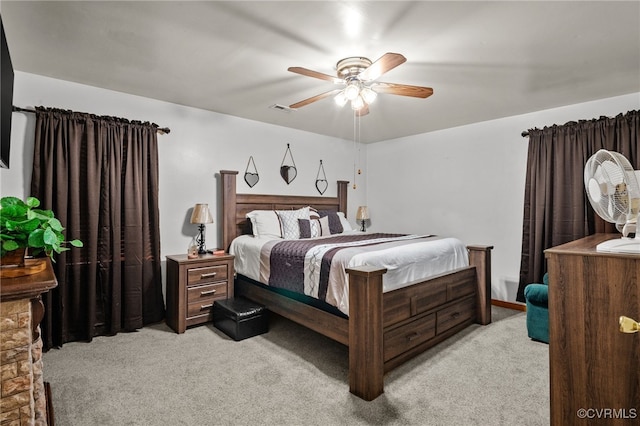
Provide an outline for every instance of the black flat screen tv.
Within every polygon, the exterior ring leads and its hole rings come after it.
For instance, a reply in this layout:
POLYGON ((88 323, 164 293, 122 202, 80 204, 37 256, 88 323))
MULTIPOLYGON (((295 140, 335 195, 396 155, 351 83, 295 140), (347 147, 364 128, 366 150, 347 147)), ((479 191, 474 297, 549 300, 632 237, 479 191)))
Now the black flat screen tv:
POLYGON ((1 43, 0 70, 0 124, 0 134, 1 138, 0 145, 0 167, 9 168, 10 141, 13 98, 14 74, 13 68, 5 35, 4 27, 0 16, 1 43))

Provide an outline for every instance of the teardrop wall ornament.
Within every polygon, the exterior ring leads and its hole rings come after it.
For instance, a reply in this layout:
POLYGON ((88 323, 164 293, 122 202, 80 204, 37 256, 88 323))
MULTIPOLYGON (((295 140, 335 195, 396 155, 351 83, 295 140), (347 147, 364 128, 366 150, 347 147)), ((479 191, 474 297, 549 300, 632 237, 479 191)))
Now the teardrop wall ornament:
POLYGON ((259 180, 259 175, 252 156, 250 156, 245 172, 244 177, 244 179, 248 186, 251 188, 257 184, 259 180), (253 172, 250 172, 249 169, 250 165, 253 165, 253 172))
POLYGON ((287 144, 287 148, 280 167, 280 174, 287 184, 290 184, 294 180, 297 175, 297 171, 293 157, 290 148, 290 144, 287 144), (286 163, 287 157, 287 153, 290 158, 290 163, 286 163))
POLYGON ((322 196, 328 187, 328 183, 326 177, 325 171, 323 166, 323 162, 321 159, 317 175, 315 184, 316 188, 322 196))

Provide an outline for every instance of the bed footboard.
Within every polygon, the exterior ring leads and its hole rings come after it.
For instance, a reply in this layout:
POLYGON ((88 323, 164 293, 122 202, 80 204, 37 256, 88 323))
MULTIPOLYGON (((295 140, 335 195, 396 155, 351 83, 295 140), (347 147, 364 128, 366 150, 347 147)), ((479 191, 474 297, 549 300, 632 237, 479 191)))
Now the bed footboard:
POLYGON ((491 322, 491 309, 490 298, 491 284, 490 255, 492 246, 473 246, 469 248, 470 266, 395 290, 383 293, 382 279, 386 269, 366 266, 348 269, 349 277, 349 379, 350 391, 364 400, 372 400, 384 392, 383 374, 460 331, 475 322, 485 325, 491 322))

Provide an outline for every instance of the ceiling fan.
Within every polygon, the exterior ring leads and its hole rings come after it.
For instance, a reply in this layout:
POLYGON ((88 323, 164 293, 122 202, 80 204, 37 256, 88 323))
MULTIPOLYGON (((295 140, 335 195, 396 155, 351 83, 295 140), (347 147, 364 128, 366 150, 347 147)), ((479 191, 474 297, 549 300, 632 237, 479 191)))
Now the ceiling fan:
POLYGON ((361 116, 369 113, 369 106, 375 99, 378 93, 383 93, 421 98, 426 98, 433 94, 433 88, 375 81, 380 76, 405 62, 406 58, 402 54, 388 52, 374 62, 364 57, 347 57, 336 63, 337 77, 300 67, 289 67, 288 71, 307 76, 329 81, 335 84, 344 85, 343 89, 334 89, 309 98, 290 105, 290 108, 296 109, 325 98, 335 95, 334 100, 341 107, 350 101, 352 109, 356 111, 356 115, 361 116))

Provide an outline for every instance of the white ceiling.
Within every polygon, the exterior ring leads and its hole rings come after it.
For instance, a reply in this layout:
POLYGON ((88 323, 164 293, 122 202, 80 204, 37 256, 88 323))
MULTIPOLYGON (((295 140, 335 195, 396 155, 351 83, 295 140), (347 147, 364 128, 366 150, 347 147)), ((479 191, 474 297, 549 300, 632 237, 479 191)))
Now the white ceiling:
POLYGON ((348 56, 364 56, 374 60, 386 52, 402 53, 408 61, 381 77, 380 81, 433 87, 434 95, 424 100, 381 93, 360 124, 361 142, 373 142, 640 91, 640 1, 499 2, 305 1, 272 1, 50 2, 1 0, 0 9, 15 70, 42 75, 346 139, 354 138, 354 118, 348 105, 340 109, 328 98, 289 113, 268 108, 274 104, 287 105, 334 88, 329 82, 290 73, 287 67, 298 66, 334 75, 336 61, 348 56))

